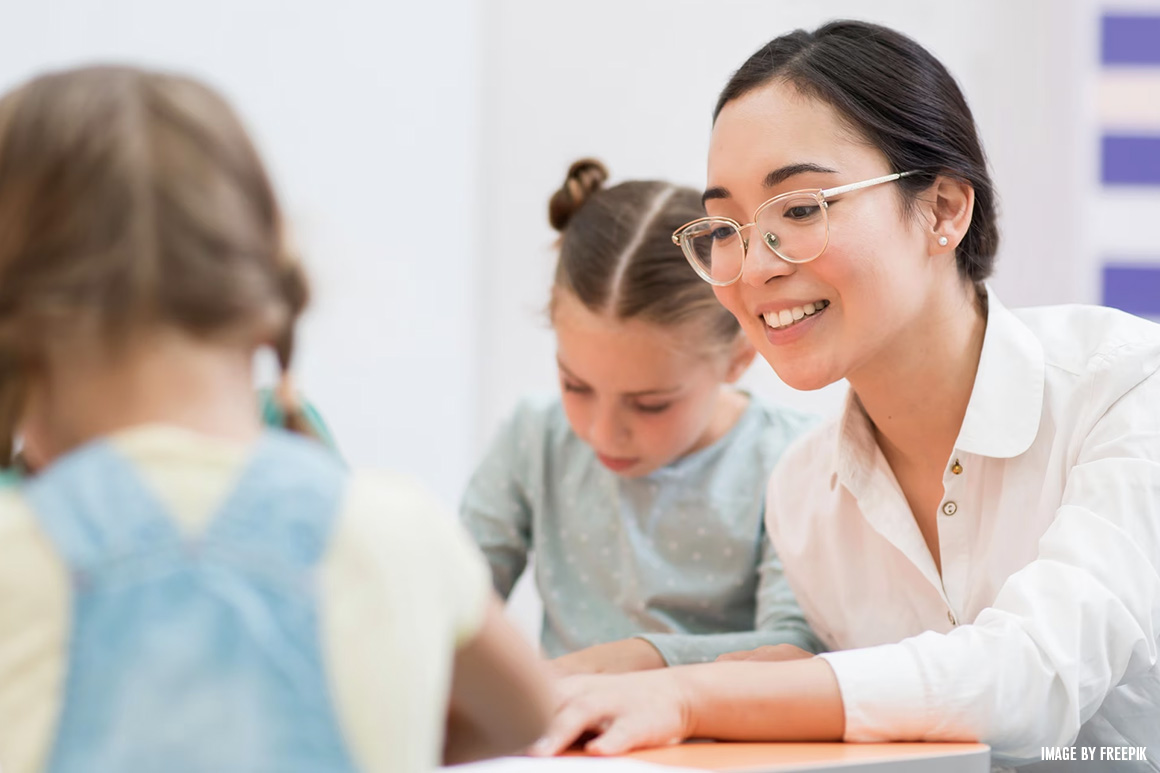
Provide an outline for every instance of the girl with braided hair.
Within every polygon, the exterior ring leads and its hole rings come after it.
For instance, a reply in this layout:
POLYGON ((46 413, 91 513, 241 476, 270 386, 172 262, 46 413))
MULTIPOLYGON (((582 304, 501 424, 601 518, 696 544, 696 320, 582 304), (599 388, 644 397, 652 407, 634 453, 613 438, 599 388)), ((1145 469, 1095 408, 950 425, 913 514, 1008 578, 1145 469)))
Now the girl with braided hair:
MULTIPOLYGON (((323 445, 261 426, 251 381, 255 349, 272 345, 284 374, 292 365, 295 324, 309 297, 301 265, 286 249, 278 203, 257 153, 233 111, 215 92, 188 78, 128 68, 94 67, 40 76, 0 99, 0 462, 11 463, 16 429, 32 428, 43 469, 32 479, 0 490, 0 765, 6 771, 409 771, 518 749, 541 729, 547 714, 546 682, 529 649, 503 619, 482 562, 453 521, 439 513, 428 496, 400 478, 348 471, 323 445)), ((304 423, 284 382, 281 409, 292 429, 304 423)))

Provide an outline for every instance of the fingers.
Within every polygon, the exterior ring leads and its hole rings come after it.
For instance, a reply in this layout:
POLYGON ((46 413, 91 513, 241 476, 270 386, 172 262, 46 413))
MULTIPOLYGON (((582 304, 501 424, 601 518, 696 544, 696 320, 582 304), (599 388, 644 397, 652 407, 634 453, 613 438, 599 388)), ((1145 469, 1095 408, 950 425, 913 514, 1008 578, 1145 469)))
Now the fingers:
POLYGON ((731 652, 720 655, 716 658, 716 662, 744 661, 748 659, 752 651, 739 651, 735 652, 731 652))
POLYGON ((591 701, 582 699, 576 697, 581 686, 567 684, 581 679, 561 680, 561 703, 545 734, 528 749, 528 754, 532 756, 553 756, 567 749, 586 731, 602 732, 607 726, 606 712, 591 701))
POLYGON ((681 737, 656 738, 654 733, 636 721, 626 718, 620 718, 610 723, 600 735, 585 745, 585 751, 590 754, 604 756, 620 755, 639 748, 671 745, 681 742, 681 737))
POLYGON ((551 723, 547 732, 528 749, 528 755, 538 757, 553 756, 559 754, 574 744, 586 730, 601 731, 606 724, 602 717, 591 715, 574 707, 567 707, 557 714, 551 723))
POLYGON ((716 660, 719 662, 740 661, 757 660, 766 659, 765 655, 771 650, 777 648, 767 645, 753 649, 731 652, 720 655, 716 660))
POLYGON ((557 712, 544 736, 527 751, 531 756, 549 756, 559 754, 580 740, 593 736, 584 746, 586 752, 595 755, 615 755, 646 746, 657 746, 679 743, 687 734, 678 696, 673 688, 671 675, 665 672, 650 671, 628 676, 583 676, 560 680, 557 684, 557 712))

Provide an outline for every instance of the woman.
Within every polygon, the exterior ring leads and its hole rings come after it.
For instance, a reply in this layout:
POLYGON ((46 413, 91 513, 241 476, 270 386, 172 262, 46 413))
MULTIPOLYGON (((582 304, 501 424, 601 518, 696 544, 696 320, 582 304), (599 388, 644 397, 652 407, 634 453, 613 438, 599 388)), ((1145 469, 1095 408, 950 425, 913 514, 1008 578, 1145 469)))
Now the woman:
MULTIPOLYGON (((1040 760, 1041 747, 1067 745, 1147 747, 1149 762, 1117 763, 1117 770, 1155 770, 1160 744, 1160 327, 1110 309, 1074 306, 1009 312, 986 286, 998 242, 993 191, 970 111, 948 71, 918 44, 891 30, 858 22, 834 22, 811 33, 797 31, 770 42, 736 72, 718 101, 708 163, 707 219, 690 223, 673 236, 780 377, 798 389, 814 389, 845 378, 851 391, 843 414, 787 451, 770 481, 766 525, 809 622, 833 653, 785 662, 715 663, 619 677, 576 677, 537 752, 554 753, 588 729, 597 734, 587 747, 600 754, 694 737, 783 740, 983 740, 1001 761, 1040 760)), ((754 660, 802 656, 783 649, 734 656, 754 660)))

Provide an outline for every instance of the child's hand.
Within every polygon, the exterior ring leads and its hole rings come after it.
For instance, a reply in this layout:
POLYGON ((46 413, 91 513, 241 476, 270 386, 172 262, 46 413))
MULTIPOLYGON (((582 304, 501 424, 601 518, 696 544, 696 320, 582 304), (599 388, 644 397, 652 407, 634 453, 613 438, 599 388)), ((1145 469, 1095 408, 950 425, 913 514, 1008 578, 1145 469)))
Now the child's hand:
POLYGON ((633 638, 593 646, 549 661, 549 665, 557 676, 569 676, 583 674, 614 674, 653 669, 664 668, 666 664, 659 651, 645 640, 633 638))
POLYGON ((722 654, 715 660, 720 661, 782 661, 813 658, 813 654, 795 646, 787 644, 761 646, 752 650, 740 651, 722 654))
POLYGON ((687 700, 669 669, 618 675, 590 675, 570 677, 557 682, 557 708, 548 730, 527 752, 532 756, 551 756, 562 752, 587 735, 592 739, 582 745, 586 752, 599 755, 623 754, 633 749, 677 744, 689 737, 687 700))

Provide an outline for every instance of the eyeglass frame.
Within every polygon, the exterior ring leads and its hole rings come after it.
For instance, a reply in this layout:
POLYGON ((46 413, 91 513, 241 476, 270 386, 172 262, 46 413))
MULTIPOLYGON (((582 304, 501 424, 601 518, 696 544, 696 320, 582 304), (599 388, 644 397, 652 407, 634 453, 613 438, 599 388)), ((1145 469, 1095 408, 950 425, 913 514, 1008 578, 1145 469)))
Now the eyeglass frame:
POLYGON ((802 260, 788 259, 774 248, 767 246, 777 257, 788 263, 798 265, 810 262, 816 259, 825 251, 829 241, 828 198, 895 181, 919 173, 920 169, 891 174, 827 189, 804 189, 786 192, 772 197, 758 206, 754 213, 752 222, 743 225, 729 217, 709 216, 695 219, 681 226, 672 233, 672 241, 680 247, 684 256, 700 277, 712 285, 722 287, 734 284, 740 280, 744 272, 745 261, 748 256, 748 240, 741 234, 745 229, 755 226, 761 214, 770 206, 776 202, 793 196, 810 195, 817 200, 826 218, 826 239, 820 251, 812 257, 802 260), (690 248, 686 246, 683 232, 692 226, 712 221, 729 223, 736 229, 742 244, 742 255, 738 275, 732 279, 724 282, 711 278, 696 258, 690 254, 690 248))

